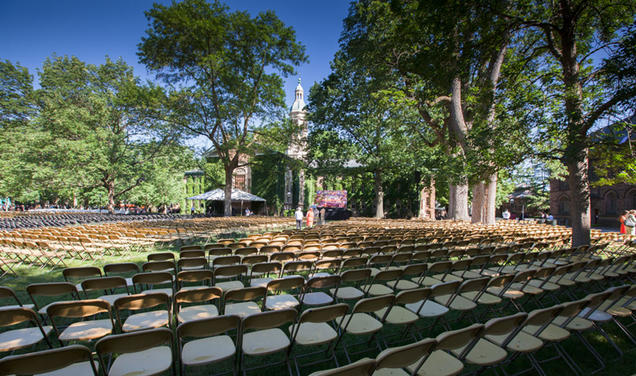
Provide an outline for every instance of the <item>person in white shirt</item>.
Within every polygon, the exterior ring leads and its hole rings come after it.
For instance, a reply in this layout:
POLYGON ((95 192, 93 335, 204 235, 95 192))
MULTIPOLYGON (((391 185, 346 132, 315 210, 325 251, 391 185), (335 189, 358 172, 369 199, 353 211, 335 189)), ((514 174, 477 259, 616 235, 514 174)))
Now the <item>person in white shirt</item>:
POLYGON ((301 229, 302 227, 302 221, 304 217, 303 212, 300 206, 296 209, 295 215, 296 223, 296 229, 301 229))
POLYGON ((506 208, 502 213, 502 218, 505 220, 509 220, 510 218, 510 213, 506 208))

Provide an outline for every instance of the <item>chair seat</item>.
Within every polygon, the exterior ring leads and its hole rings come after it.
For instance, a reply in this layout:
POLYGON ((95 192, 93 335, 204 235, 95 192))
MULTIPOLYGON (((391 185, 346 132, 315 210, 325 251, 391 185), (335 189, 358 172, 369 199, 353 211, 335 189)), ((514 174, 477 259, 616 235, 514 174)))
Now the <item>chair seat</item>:
MULTIPOLYGON (((489 305, 495 305, 501 303, 502 299, 494 295, 488 293, 484 293, 478 298, 477 302, 480 304, 489 305)), ((469 291, 467 292, 461 293, 461 296, 472 301, 473 301, 480 292, 474 291, 469 291)))
POLYGON ((266 355, 272 353, 277 352, 286 348, 290 345, 290 341, 286 334, 281 329, 275 328, 270 329, 260 330, 243 334, 242 349, 245 355, 266 355))
POLYGON ((564 275, 561 279, 561 276, 554 276, 549 279, 550 282, 555 283, 561 286, 567 286, 565 287, 574 286, 576 283, 574 281, 567 279, 564 275))
POLYGON ((167 370, 172 366, 172 352, 170 347, 166 346, 160 346, 137 352, 121 354, 115 359, 108 373, 108 376, 146 376, 155 375, 167 370))
POLYGON ((444 273, 440 274, 434 275, 432 277, 433 279, 445 282, 459 281, 463 281, 463 278, 459 276, 455 275, 451 273, 443 274, 444 273))
MULTIPOLYGON (((453 356, 441 350, 437 350, 432 352, 418 371, 416 375, 425 376, 451 376, 459 374, 463 370, 464 366, 462 362, 457 359, 453 356)), ((419 362, 407 367, 408 370, 412 372, 419 362)))
MULTIPOLYGON (((525 331, 521 331, 507 344, 507 349, 513 351, 526 353, 529 352, 533 352, 539 349, 543 346, 543 341, 531 335, 524 332, 525 331)), ((485 337, 489 340, 496 344, 501 346, 504 340, 506 340, 509 335, 508 333, 501 335, 486 335, 485 337)))
MULTIPOLYGON (((436 284, 443 283, 443 281, 438 279, 433 278, 429 276, 426 276, 420 283, 421 285, 426 287, 430 287, 436 284)), ((419 278, 416 278, 412 279, 412 281, 417 283, 419 280, 419 278)))
POLYGON ((400 368, 384 368, 379 370, 375 370, 372 374, 372 376, 410 376, 410 373, 407 372, 400 368))
POLYGON ((413 312, 418 313, 418 309, 420 309, 419 316, 423 318, 438 317, 446 314, 449 310, 448 308, 433 301, 427 300, 422 307, 422 302, 411 303, 404 306, 413 312))
POLYGON ((397 290, 407 290, 416 289, 420 287, 418 284, 408 280, 398 280, 400 281, 396 281, 387 283, 388 286, 393 288, 397 290))
MULTIPOLYGON (((332 341, 338 337, 337 332, 329 325, 325 323, 317 323, 305 322, 300 325, 298 333, 295 338, 295 342, 301 345, 318 345, 332 341)), ((296 329, 297 325, 291 325, 288 332, 293 333, 296 329)))
POLYGON ((367 291, 367 292, 369 296, 379 296, 384 295, 393 294, 393 290, 390 288, 384 285, 380 284, 373 284, 371 285, 365 285, 361 286, 362 291, 367 291))
POLYGON ((455 296, 449 306, 448 302, 454 294, 450 294, 448 295, 439 295, 434 298, 435 301, 454 310, 465 311, 474 309, 477 305, 472 301, 461 296, 455 296))
POLYGON ((256 313, 260 313, 261 311, 260 307, 254 302, 243 302, 239 303, 231 303, 225 305, 225 310, 224 315, 237 315, 241 317, 246 317, 252 314, 256 313))
MULTIPOLYGON (((606 322, 611 320, 612 319, 612 315, 606 312, 598 310, 596 310, 590 314, 587 318, 592 321, 599 322, 606 322)), ((579 313, 578 317, 584 317, 589 314, 590 310, 590 308, 585 308, 579 313)))
MULTIPOLYGON (((570 332, 553 324, 550 324, 537 336, 541 339, 551 342, 559 342, 566 339, 570 336, 570 332)), ((522 329, 529 334, 533 335, 536 331, 540 329, 540 326, 536 325, 527 325, 522 329)))
POLYGON ((127 318, 122 326, 122 332, 129 332, 146 329, 156 328, 168 325, 169 323, 169 314, 167 310, 156 310, 147 312, 139 313, 131 315, 127 318))
POLYGON ((201 285, 197 286, 184 286, 179 289, 179 291, 189 291, 203 289, 205 288, 209 288, 209 286, 201 285))
POLYGON ((252 278, 250 282, 250 286, 253 287, 266 287, 269 282, 273 280, 272 278, 252 278))
POLYGON ((370 315, 365 313, 354 313, 353 315, 347 314, 342 322, 338 321, 339 324, 346 325, 348 321, 349 323, 346 328, 346 332, 348 333, 357 335, 374 333, 378 331, 382 328, 382 323, 370 315), (349 322, 350 317, 351 321, 349 322))
MULTIPOLYGON (((388 324, 403 325, 413 323, 419 319, 419 316, 410 310, 398 305, 396 305, 391 308, 385 320, 388 324)), ((388 308, 384 308, 380 310, 373 313, 379 319, 383 319, 388 308)))
POLYGON ((230 337, 225 335, 211 337, 193 340, 186 343, 183 347, 181 354, 181 359, 184 365, 193 366, 202 365, 223 360, 228 358, 234 355, 236 346, 230 337))
MULTIPOLYGON (((504 349, 484 339, 479 339, 473 348, 468 353, 465 358, 469 363, 484 366, 496 364, 506 359, 507 353, 504 349)), ((454 355, 459 356, 464 351, 465 347, 461 347, 463 348, 452 350, 454 355)))
MULTIPOLYGON (((589 329, 593 327, 593 322, 589 320, 584 319, 580 317, 576 317, 567 324, 566 328, 569 330, 584 331, 589 329)), ((560 325, 566 321, 569 317, 558 317, 554 319, 553 324, 560 325)))
POLYGON ((529 285, 549 291, 555 291, 560 289, 560 286, 556 284, 549 282, 545 282, 545 284, 543 280, 541 280, 534 279, 529 281, 528 285, 529 285))
MULTIPOLYGON (((31 327, 27 328, 15 329, 0 333, 0 351, 5 352, 28 347, 41 341, 44 339, 42 333, 38 327, 31 327)), ((42 326, 46 335, 50 334, 53 326, 42 326)))
POLYGON ((300 304, 298 300, 293 295, 285 294, 279 295, 272 295, 267 297, 265 304, 265 308, 269 310, 276 310, 292 308, 296 308, 300 304))
POLYGON ((173 289, 171 288, 161 288, 157 289, 150 289, 140 292, 140 294, 144 294, 161 293, 165 294, 169 297, 172 298, 173 294, 173 289))
POLYGON ((110 319, 102 319, 98 320, 91 320, 72 323, 58 336, 59 340, 64 341, 70 341, 74 340, 81 341, 85 341, 100 338, 112 333, 112 324, 110 319))
POLYGON ((191 306, 181 308, 177 314, 177 318, 180 323, 195 320, 210 318, 218 316, 218 310, 216 306, 212 304, 203 305, 191 306))
MULTIPOLYGON (((36 376, 81 376, 92 375, 93 371, 91 365, 89 361, 84 361, 86 362, 81 362, 72 364, 68 366, 54 371, 39 374, 36 376)), ((93 362, 96 370, 99 370, 99 365, 97 362, 93 362)))
POLYGON ((459 272, 457 271, 453 272, 453 274, 463 278, 464 279, 474 279, 482 277, 482 275, 478 272, 471 270, 468 270, 459 272))
MULTIPOLYGON (((40 308, 38 311, 39 314, 42 315, 46 316, 47 314, 47 310, 49 306, 55 303, 66 302, 72 302, 72 300, 62 300, 64 301, 60 301, 52 302, 40 308)), ((113 304, 112 302, 108 302, 112 305, 113 304)), ((101 297, 97 299, 104 299, 101 297)), ((121 295, 124 296, 128 294, 126 294, 121 295)), ((25 307, 29 308, 25 305, 24 307, 25 307)))
POLYGON ((114 303, 118 298, 123 297, 129 296, 129 294, 125 293, 120 293, 122 294, 118 294, 104 295, 97 298, 98 299, 104 300, 106 301, 112 306, 114 306, 114 303))
POLYGON ((239 289, 244 288, 244 284, 242 282, 238 281, 230 281, 226 282, 218 282, 213 286, 221 288, 224 291, 228 291, 234 289, 239 289))
POLYGON ((519 290, 523 292, 524 293, 532 295, 539 295, 543 293, 543 290, 537 287, 533 286, 528 283, 528 284, 524 286, 523 284, 519 283, 513 283, 511 286, 511 290, 519 290))
MULTIPOLYGON (((349 300, 363 298, 364 294, 360 289, 353 287, 352 287, 346 286, 348 287, 344 287, 338 288, 336 295, 336 298, 345 300, 349 300)), ((333 294, 337 291, 335 290, 337 289, 333 288, 329 290, 333 294)))
POLYGON ((323 292, 313 292, 311 293, 306 293, 302 295, 302 302, 304 305, 313 306, 323 305, 330 304, 334 301, 333 297, 323 292))
MULTIPOLYGON (((522 298, 525 294, 521 291, 516 289, 510 288, 503 292, 503 297, 510 299, 518 299, 522 298)), ((498 296, 504 291, 503 287, 488 287, 486 290, 494 295, 498 296)))

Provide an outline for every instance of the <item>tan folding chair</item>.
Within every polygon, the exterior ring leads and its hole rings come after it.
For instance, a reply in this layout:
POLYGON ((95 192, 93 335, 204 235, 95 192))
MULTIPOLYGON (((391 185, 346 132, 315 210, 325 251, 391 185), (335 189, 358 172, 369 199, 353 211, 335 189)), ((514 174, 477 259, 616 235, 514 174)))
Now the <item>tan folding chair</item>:
POLYGON ((155 252, 157 253, 152 253, 147 256, 147 260, 148 262, 155 261, 170 261, 175 262, 175 257, 174 253, 170 252, 155 252))
POLYGON ((432 349, 437 344, 434 339, 428 338, 417 342, 398 347, 389 348, 381 352, 376 358, 375 371, 372 375, 379 376, 385 375, 406 376, 411 375, 404 370, 409 366, 416 367, 419 362, 425 361, 430 354, 432 349))
POLYGON ((266 310, 276 310, 294 308, 298 307, 300 304, 297 297, 305 283, 304 279, 300 276, 289 276, 291 277, 277 279, 270 281, 267 285, 267 292, 263 304, 266 310))
POLYGON ((376 363, 374 359, 363 358, 353 363, 348 364, 344 366, 332 369, 324 370, 311 373, 309 376, 370 376, 375 368, 376 363))
POLYGON ((213 272, 210 270, 194 270, 192 271, 183 271, 178 273, 176 279, 177 289, 180 291, 188 290, 211 287, 213 284, 213 272))
POLYGON ((341 275, 340 285, 336 288, 330 290, 331 294, 338 300, 342 301, 342 300, 346 301, 359 299, 364 297, 365 293, 361 290, 360 286, 369 280, 371 276, 371 269, 354 269, 344 271, 341 275))
MULTIPOLYGON (((417 289, 403 291, 397 294, 393 303, 390 307, 386 307, 374 312, 375 316, 384 323, 395 325, 404 326, 404 330, 400 333, 395 333, 402 339, 406 334, 411 326, 415 324, 419 318, 418 310, 430 296, 431 288, 419 288, 417 289), (416 309, 416 312, 406 307, 409 306, 416 309), (417 307, 413 306, 420 305, 417 307)), ((412 333, 413 340, 417 337, 412 333)))
MULTIPOLYGON (((370 315, 373 313, 389 307, 394 303, 395 296, 391 295, 382 296, 362 299, 355 304, 350 314, 345 315, 343 319, 339 322, 339 326, 343 333, 355 336, 371 336, 367 344, 366 352, 370 349, 368 347, 377 332, 382 329, 383 323, 370 315)), ((347 347, 357 345, 349 343, 343 342, 343 349, 349 363, 351 361, 350 354, 347 347)), ((381 351, 381 345, 376 340, 377 351, 381 351)), ((341 334, 336 345, 342 341, 343 336, 341 334)))
POLYGON ((326 259, 319 260, 314 262, 314 266, 312 274, 310 274, 309 278, 329 276, 334 275, 340 268, 342 261, 341 259, 332 258, 324 260, 326 259))
POLYGON ((93 291, 100 291, 105 294, 96 298, 98 299, 104 300, 113 305, 115 300, 121 297, 128 296, 129 294, 128 286, 126 281, 123 277, 111 276, 108 277, 96 278, 84 280, 82 283, 82 288, 87 298, 89 293, 93 291))
POLYGON ((183 246, 179 253, 179 259, 190 258, 205 258, 206 256, 205 252, 202 248, 196 249, 191 249, 185 250, 184 251, 183 246))
POLYGON ((297 323, 290 326, 289 329, 292 344, 289 351, 293 359, 297 374, 301 374, 298 359, 314 355, 324 351, 317 351, 309 353, 298 354, 294 353, 294 349, 300 346, 305 347, 327 345, 327 349, 325 353, 330 356, 326 359, 312 362, 304 365, 307 366, 331 360, 338 366, 337 359, 335 353, 335 346, 331 346, 339 336, 335 329, 337 326, 329 325, 337 320, 342 320, 349 309, 348 305, 344 303, 338 304, 309 309, 303 312, 297 323))
POLYGON ((126 282, 129 287, 133 286, 132 280, 132 276, 140 272, 141 270, 137 264, 133 263, 125 262, 127 263, 117 263, 104 265, 103 269, 106 276, 117 276, 125 278, 126 282))
POLYGON ((58 340, 62 346, 71 341, 90 341, 98 339, 110 334, 113 332, 114 324, 110 305, 107 301, 96 299, 68 302, 60 302, 49 305, 47 309, 47 314, 56 333, 58 340), (100 316, 106 318, 97 318, 100 316), (59 324, 63 321, 62 325, 59 324))
POLYGON ((168 272, 147 272, 145 273, 139 273, 133 276, 133 281, 135 292, 138 294, 144 294, 161 293, 165 294, 170 298, 172 298, 174 291, 174 278, 172 274, 168 272), (161 286, 168 286, 166 287, 159 287, 161 286))
POLYGON ((81 281, 87 278, 102 277, 101 269, 93 266, 87 266, 85 267, 74 267, 64 268, 62 272, 65 282, 76 283, 76 287, 78 291, 82 291, 81 286, 81 281))
POLYGON ((225 334, 230 331, 236 331, 237 335, 241 324, 241 319, 237 316, 232 315, 201 319, 183 323, 178 326, 176 331, 178 344, 179 358, 181 361, 181 374, 185 374, 186 367, 198 367, 214 363, 217 363, 230 358, 234 358, 232 365, 232 370, 235 375, 236 371, 236 363, 237 345, 229 335, 225 334))
POLYGON ((282 264, 279 262, 267 262, 255 264, 251 267, 250 274, 249 278, 251 287, 266 287, 269 282, 275 278, 279 277, 282 269, 282 264))
POLYGON ((399 291, 412 289, 416 289, 421 286, 411 280, 417 279, 416 280, 426 273, 428 266, 426 263, 419 263, 405 266, 402 273, 400 277, 397 281, 389 282, 386 285, 393 289, 399 291))
POLYGON ((98 376, 98 372, 93 360, 93 356, 90 350, 84 346, 80 345, 70 345, 65 347, 34 352, 26 354, 9 356, 0 360, 0 374, 5 375, 33 375, 37 374, 58 375, 91 375, 98 376))
MULTIPOLYGON (((279 352, 284 352, 285 356, 284 362, 287 366, 289 373, 292 374, 289 362, 289 349, 291 342, 288 334, 283 331, 281 327, 286 324, 295 322, 297 315, 297 311, 293 309, 285 309, 252 314, 243 319, 239 336, 241 345, 241 356, 238 368, 244 372, 250 369, 246 365, 246 357, 261 357, 279 352)), ((258 366, 259 369, 276 363, 271 363, 258 366)))
POLYGON ((248 272, 248 266, 239 264, 237 265, 217 266, 213 272, 213 278, 214 286, 221 288, 224 291, 228 291, 234 289, 240 289, 244 287, 242 279, 246 277, 248 272))
POLYGON ((219 315, 219 306, 223 291, 216 287, 203 288, 186 290, 181 290, 175 294, 175 305, 176 317, 179 323, 190 321, 215 317, 219 315))
POLYGON ((205 270, 208 266, 208 262, 207 258, 203 257, 188 257, 184 258, 180 258, 177 263, 177 271, 201 270, 205 270))
POLYGON ((367 296, 378 296, 390 294, 394 293, 393 289, 386 285, 395 284, 400 278, 403 272, 401 269, 392 269, 388 270, 384 270, 380 271, 373 276, 369 284, 360 286, 367 296))
POLYGON ((301 304, 312 307, 334 303, 334 297, 327 293, 323 290, 336 288, 340 283, 341 277, 337 275, 332 276, 315 277, 308 280, 305 285, 300 299, 301 304), (315 291, 317 290, 322 290, 324 291, 315 291))
POLYGON ((429 265, 426 274, 419 277, 414 278, 411 280, 421 286, 428 287, 441 283, 443 283, 445 278, 451 272, 452 262, 448 261, 440 261, 429 265))
POLYGON ((32 346, 37 344, 44 340, 50 348, 51 344, 49 341, 48 336, 53 329, 52 326, 42 326, 36 313, 32 309, 21 307, 14 308, 4 308, 0 309, 0 327, 6 328, 25 323, 26 322, 30 323, 33 327, 24 327, 16 329, 10 329, 0 333, 0 352, 8 352, 32 346))
POLYGON ((164 261, 153 261, 147 262, 142 265, 142 272, 166 272, 170 273, 175 274, 176 270, 176 266, 174 262, 169 260, 164 261))
POLYGON ((150 293, 146 294, 140 294, 127 296, 119 298, 114 302, 114 307, 118 324, 122 332, 130 332, 166 326, 171 327, 171 309, 170 298, 164 293, 150 293), (130 314, 125 318, 122 311, 143 311, 144 312, 130 314), (164 305, 165 309, 151 309, 164 305))
POLYGON ((173 375, 175 372, 173 358, 173 338, 172 331, 166 327, 142 331, 108 336, 99 340, 96 344, 96 350, 102 371, 106 374, 112 376, 137 375, 156 375, 171 369, 173 375), (109 363, 106 358, 109 354, 111 359, 113 354, 118 354, 108 368, 109 363))
POLYGON ((460 284, 458 280, 453 282, 445 283, 436 285, 431 288, 425 288, 422 290, 423 298, 421 301, 405 304, 405 307, 418 315, 422 318, 426 319, 430 319, 434 318, 435 320, 430 328, 434 327, 438 320, 442 318, 445 314, 449 312, 449 308, 434 301, 434 298, 438 296, 443 296, 452 293, 456 290, 459 284, 460 284))
POLYGON ((420 370, 424 371, 428 374, 440 376, 451 376, 459 374, 465 368, 462 360, 478 340, 484 326, 481 324, 473 324, 472 326, 457 330, 444 332, 436 337, 436 343, 430 355, 426 356, 416 365, 407 365, 407 369, 414 374, 418 374, 420 370), (458 358, 452 355, 459 352, 458 358))
POLYGON ((15 308, 22 307, 31 309, 35 308, 33 304, 22 304, 18 297, 15 293, 14 290, 9 287, 4 286, 0 286, 0 299, 9 299, 11 303, 16 303, 14 304, 0 305, 0 309, 9 308, 15 308))
POLYGON ((41 315, 45 316, 48 305, 53 304, 51 303, 44 305, 38 304, 35 297, 48 297, 47 300, 54 296, 59 299, 58 301, 79 300, 79 293, 74 284, 66 282, 50 282, 48 283, 37 283, 28 285, 26 289, 33 303, 34 310, 36 310, 41 315))
POLYGON ((264 299, 267 291, 266 287, 247 287, 249 288, 235 289, 224 292, 223 305, 223 315, 237 315, 243 318, 261 312, 261 308, 257 302, 264 299))

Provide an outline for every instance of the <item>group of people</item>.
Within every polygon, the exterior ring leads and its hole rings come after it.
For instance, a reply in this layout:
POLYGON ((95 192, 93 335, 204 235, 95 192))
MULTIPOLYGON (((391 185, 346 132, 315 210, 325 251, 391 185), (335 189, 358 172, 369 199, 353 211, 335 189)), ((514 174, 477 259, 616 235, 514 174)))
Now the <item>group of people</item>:
POLYGON ((636 235, 636 210, 630 210, 628 211, 624 211, 622 215, 619 217, 620 225, 620 233, 623 234, 636 235))
POLYGON ((324 225, 326 221, 325 214, 326 216, 326 211, 324 207, 319 210, 315 205, 312 205, 307 211, 306 215, 304 215, 301 207, 299 206, 296 210, 295 214, 296 224, 296 229, 301 229, 302 225, 303 219, 306 218, 306 227, 313 227, 315 218, 317 224, 324 225))

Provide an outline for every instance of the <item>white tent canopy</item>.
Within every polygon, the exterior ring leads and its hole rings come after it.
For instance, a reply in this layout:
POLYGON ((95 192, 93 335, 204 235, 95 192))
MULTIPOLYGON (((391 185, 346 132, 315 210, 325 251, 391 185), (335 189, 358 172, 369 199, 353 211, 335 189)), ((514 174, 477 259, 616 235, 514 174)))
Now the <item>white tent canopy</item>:
MULTIPOLYGON (((187 198, 189 200, 196 200, 219 201, 224 201, 225 197, 225 193, 223 189, 217 188, 219 189, 212 190, 199 195, 187 198)), ((237 189, 233 188, 231 194, 231 201, 246 201, 261 202, 265 202, 266 200, 260 197, 244 191, 237 189)))

